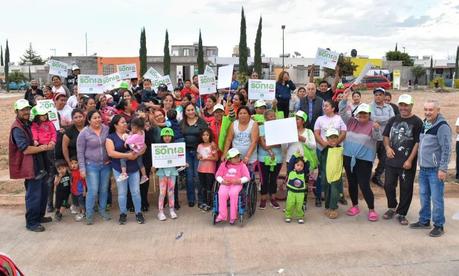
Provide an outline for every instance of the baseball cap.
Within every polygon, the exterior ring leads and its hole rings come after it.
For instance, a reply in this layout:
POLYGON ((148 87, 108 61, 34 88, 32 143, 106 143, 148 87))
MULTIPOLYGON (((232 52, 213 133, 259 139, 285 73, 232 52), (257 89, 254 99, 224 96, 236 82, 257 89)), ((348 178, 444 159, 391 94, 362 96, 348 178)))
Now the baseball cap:
POLYGON ((362 112, 367 113, 371 113, 371 109, 369 105, 365 103, 361 103, 357 108, 355 112, 353 113, 357 114, 362 112))
POLYGON ((160 135, 161 137, 166 136, 170 136, 174 137, 174 133, 173 129, 166 127, 167 128, 163 128, 161 131, 160 135))
POLYGON ((256 101, 254 105, 255 108, 259 108, 264 106, 265 107, 267 106, 265 101, 261 99, 260 99, 256 101))
POLYGON ((44 108, 38 106, 34 106, 31 110, 32 115, 35 116, 44 115, 48 113, 44 108))
POLYGON ((227 159, 230 159, 236 157, 238 155, 240 155, 240 153, 238 149, 236 148, 231 148, 227 153, 227 159))
POLYGON ((386 94, 384 93, 386 92, 384 88, 380 87, 378 87, 373 90, 373 94, 380 93, 386 94))
POLYGON ((329 128, 331 129, 327 129, 326 134, 326 136, 327 138, 333 136, 339 136, 339 134, 338 130, 337 130, 334 128, 329 128))
POLYGON ((304 111, 300 110, 296 112, 295 115, 297 117, 299 117, 303 119, 305 123, 308 119, 308 116, 304 111))
POLYGON ((17 110, 21 110, 28 107, 30 108, 31 107, 28 101, 29 100, 24 99, 20 99, 16 101, 14 105, 14 109, 17 110))
POLYGON ((164 84, 160 84, 158 87, 158 91, 164 92, 168 91, 168 89, 166 85, 164 84))
POLYGON ((129 84, 126 82, 124 81, 120 83, 119 87, 120 89, 124 89, 128 90, 129 88, 129 84))
POLYGON ((80 69, 78 65, 74 64, 72 67, 72 71, 76 70, 80 70, 80 69))
POLYGON ((218 111, 216 110, 220 110, 224 111, 224 106, 221 104, 216 104, 213 109, 213 112, 218 111))
POLYGON ((398 104, 403 103, 410 105, 415 103, 414 102, 414 101, 411 95, 405 94, 401 94, 403 95, 400 95, 398 100, 398 104))
POLYGON ((54 101, 58 100, 61 96, 66 97, 68 96, 64 93, 57 93, 55 94, 53 100, 54 98, 54 101))

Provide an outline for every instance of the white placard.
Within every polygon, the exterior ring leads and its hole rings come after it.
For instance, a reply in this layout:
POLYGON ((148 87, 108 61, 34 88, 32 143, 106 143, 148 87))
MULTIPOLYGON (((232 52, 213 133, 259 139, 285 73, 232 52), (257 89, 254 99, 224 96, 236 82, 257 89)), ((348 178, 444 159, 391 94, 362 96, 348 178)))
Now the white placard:
POLYGON ((37 102, 37 106, 42 108, 48 111, 48 118, 54 125, 57 131, 58 130, 60 129, 60 126, 57 109, 55 107, 53 100, 49 99, 47 100, 38 100, 37 102))
POLYGON ((80 75, 82 74, 78 75, 78 89, 80 94, 100 94, 104 92, 104 76, 98 75, 80 75))
POLYGON ((154 79, 158 79, 162 77, 161 74, 152 67, 151 66, 143 76, 144 79, 148 79, 152 80, 154 79))
POLYGON ((210 66, 206 65, 204 73, 204 75, 214 76, 215 78, 215 74, 213 70, 210 66))
POLYGON ((103 77, 103 90, 105 91, 109 90, 108 91, 118 88, 120 83, 122 79, 119 73, 119 72, 108 75, 104 76, 103 77))
POLYGON ((56 60, 52 60, 52 59, 48 61, 49 69, 49 75, 56 75, 64 77, 67 77, 68 75, 68 71, 70 67, 71 66, 63 62, 56 60))
POLYGON ((248 98, 251 100, 256 100, 260 99, 267 100, 275 100, 276 81, 274 80, 249 79, 248 84, 249 87, 248 92, 248 98))
POLYGON ((353 85, 356 85, 361 83, 363 79, 371 69, 372 68, 372 64, 371 63, 367 63, 363 69, 358 77, 354 80, 353 85))
POLYGON ((117 69, 121 79, 126 79, 137 78, 137 73, 136 64, 120 64, 122 65, 117 65, 117 69))
POLYGON ((321 48, 318 48, 314 64, 317 65, 328 68, 333 69, 335 69, 337 62, 338 62, 339 54, 340 53, 321 48))
POLYGON ((293 117, 290 118, 267 121, 264 123, 266 144, 268 146, 289 143, 298 142, 298 132, 296 124, 296 119, 293 117))
POLYGON ((216 93, 216 83, 215 76, 210 74, 208 75, 198 75, 199 91, 199 95, 202 95, 216 93))
POLYGON ((178 167, 186 165, 185 146, 185 142, 179 143, 170 143, 152 144, 152 161, 153 167, 158 168, 178 167))
POLYGON ((231 88, 232 79, 234 64, 230 64, 230 65, 223 66, 219 68, 218 69, 218 76, 217 89, 231 88))

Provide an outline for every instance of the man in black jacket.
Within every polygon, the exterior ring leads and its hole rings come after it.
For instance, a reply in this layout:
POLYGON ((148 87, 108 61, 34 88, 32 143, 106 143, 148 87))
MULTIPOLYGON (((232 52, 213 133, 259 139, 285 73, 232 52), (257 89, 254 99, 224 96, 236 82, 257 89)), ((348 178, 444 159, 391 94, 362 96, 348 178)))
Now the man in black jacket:
POLYGON ((310 82, 306 86, 306 94, 308 95, 300 100, 300 110, 304 111, 308 116, 308 122, 306 127, 313 130, 315 122, 319 116, 323 116, 323 110, 322 108, 323 102, 322 98, 316 96, 316 85, 310 82))
POLYGON ((38 88, 38 81, 36 80, 31 80, 30 85, 31 85, 30 89, 29 87, 25 93, 24 99, 28 100, 29 104, 29 105, 34 106, 36 105, 36 102, 35 97, 37 96, 41 96, 43 97, 44 95, 42 90, 38 88))

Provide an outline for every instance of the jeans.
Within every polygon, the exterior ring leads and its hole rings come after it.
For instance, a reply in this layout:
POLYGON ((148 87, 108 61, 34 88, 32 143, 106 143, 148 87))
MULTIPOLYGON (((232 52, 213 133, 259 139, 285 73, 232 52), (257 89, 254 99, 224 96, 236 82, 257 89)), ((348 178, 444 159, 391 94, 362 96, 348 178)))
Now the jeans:
POLYGON ((127 194, 128 186, 130 192, 136 214, 141 212, 141 207, 140 184, 140 175, 138 171, 132 173, 128 173, 128 179, 121 181, 117 180, 121 173, 113 169, 114 178, 116 179, 117 188, 118 192, 118 202, 121 215, 122 214, 127 214, 127 198, 128 192, 127 194))
POLYGON ((419 193, 421 205, 421 209, 419 212, 419 222, 424 224, 429 223, 431 218, 435 226, 439 227, 443 227, 445 223, 444 208, 444 182, 438 178, 438 168, 425 168, 421 167, 419 174, 419 193), (431 210, 431 203, 432 202, 433 207, 431 210))
POLYGON ((104 214, 106 209, 108 189, 110 173, 110 165, 106 165, 86 164, 86 177, 87 185, 86 208, 87 219, 92 219, 93 217, 95 201, 98 194, 99 206, 99 213, 104 214))
POLYGON ((186 152, 186 160, 189 166, 186 170, 186 183, 187 197, 188 203, 192 203, 194 204, 196 200, 196 193, 195 189, 197 182, 197 178, 198 174, 197 172, 198 164, 197 155, 195 150, 190 150, 186 152))
POLYGON ((26 217, 26 228, 32 229, 40 225, 41 218, 45 217, 47 199, 48 187, 46 182, 43 178, 39 180, 32 179, 28 180, 25 180, 25 184, 26 192, 25 196, 26 210, 25 219, 26 217))

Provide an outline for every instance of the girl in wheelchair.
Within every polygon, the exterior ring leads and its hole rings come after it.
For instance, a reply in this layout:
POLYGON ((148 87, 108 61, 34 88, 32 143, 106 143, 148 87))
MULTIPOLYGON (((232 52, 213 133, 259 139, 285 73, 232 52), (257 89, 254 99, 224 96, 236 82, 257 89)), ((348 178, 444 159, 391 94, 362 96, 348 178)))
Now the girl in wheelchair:
POLYGON ((215 222, 226 221, 228 212, 227 209, 227 205, 228 197, 230 200, 230 224, 234 224, 237 218, 238 212, 238 196, 243 187, 243 184, 250 181, 250 174, 248 168, 241 160, 239 150, 232 148, 227 153, 227 161, 224 161, 219 167, 216 174, 216 181, 220 183, 218 192, 219 212, 215 222))

